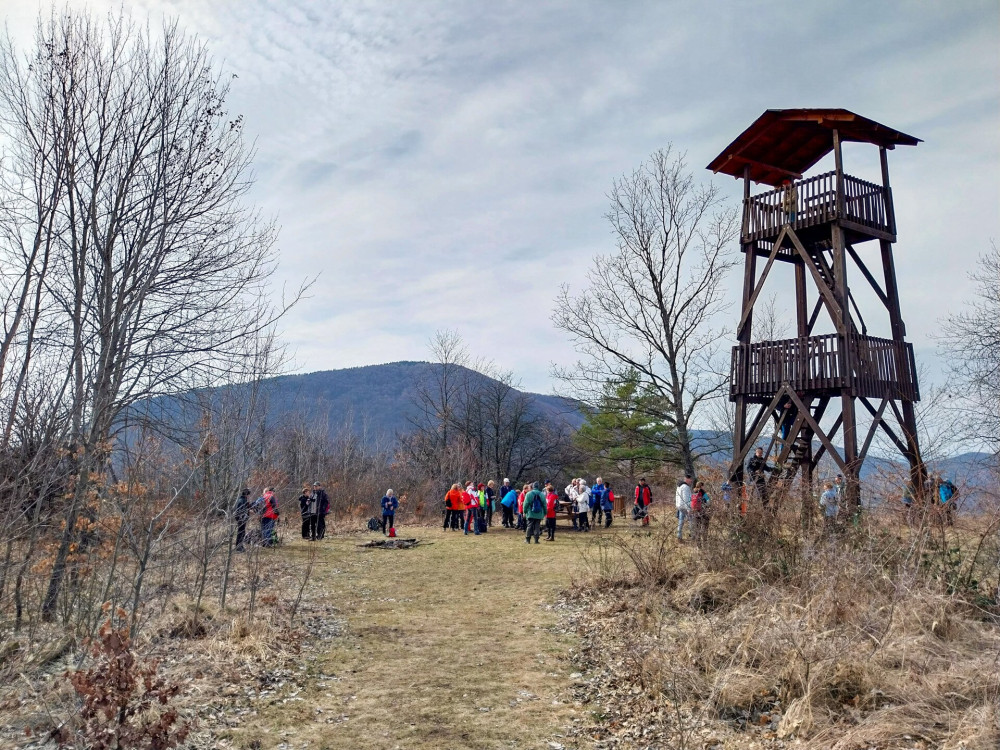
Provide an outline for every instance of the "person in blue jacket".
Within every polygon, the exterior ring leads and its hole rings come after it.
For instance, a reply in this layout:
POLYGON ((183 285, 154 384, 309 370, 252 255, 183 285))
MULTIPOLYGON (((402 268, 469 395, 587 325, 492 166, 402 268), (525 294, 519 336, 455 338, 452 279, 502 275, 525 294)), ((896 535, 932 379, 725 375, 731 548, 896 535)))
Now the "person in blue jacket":
POLYGON ((602 477, 597 477, 594 485, 591 489, 590 505, 591 515, 591 525, 597 527, 603 508, 603 503, 607 493, 602 477))
POLYGON ((382 520, 381 525, 383 534, 387 534, 389 529, 394 529, 394 516, 399 504, 398 500, 395 496, 393 489, 388 489, 381 502, 382 514, 382 520))
POLYGON ((505 479, 501 491, 505 491, 500 501, 502 510, 502 526, 505 528, 515 528, 514 515, 513 509, 516 506, 518 493, 514 488, 509 486, 509 480, 505 479))
POLYGON ((600 508, 604 511, 605 521, 605 528, 609 528, 612 523, 612 516, 614 504, 614 499, 611 489, 610 482, 603 485, 603 493, 600 502, 600 508))

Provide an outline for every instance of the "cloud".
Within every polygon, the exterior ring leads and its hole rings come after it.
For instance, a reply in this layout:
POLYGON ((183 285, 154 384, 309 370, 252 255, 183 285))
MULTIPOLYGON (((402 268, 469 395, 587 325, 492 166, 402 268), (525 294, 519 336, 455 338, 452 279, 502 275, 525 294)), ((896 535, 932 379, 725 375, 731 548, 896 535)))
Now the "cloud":
MULTIPOLYGON (((961 304, 976 256, 1000 230, 997 179, 1000 162, 1000 11, 994 2, 953 4, 848 2, 839 4, 646 2, 516 2, 470 3, 429 0, 387 3, 259 0, 143 0, 134 13, 178 18, 184 28, 201 37, 235 74, 229 105, 242 114, 258 148, 255 200, 281 223, 281 282, 320 273, 311 301, 293 311, 283 327, 304 371, 427 356, 426 340, 440 327, 457 328, 477 355, 493 356, 536 390, 549 390, 548 363, 575 359, 570 342, 548 322, 558 284, 583 285, 592 256, 613 246, 604 216, 610 182, 669 141, 687 153, 691 170, 738 200, 739 183, 704 171, 702 166, 767 107, 843 106, 925 139, 918 148, 895 150, 890 158, 899 226, 897 266, 910 337, 921 351, 932 350, 938 318, 961 304)), ((22 35, 35 5, 16 2, 14 16, 22 35)), ((872 169, 872 161, 858 151, 857 168, 872 169)), ((88 7, 117 7, 113 2, 94 2, 88 7)))

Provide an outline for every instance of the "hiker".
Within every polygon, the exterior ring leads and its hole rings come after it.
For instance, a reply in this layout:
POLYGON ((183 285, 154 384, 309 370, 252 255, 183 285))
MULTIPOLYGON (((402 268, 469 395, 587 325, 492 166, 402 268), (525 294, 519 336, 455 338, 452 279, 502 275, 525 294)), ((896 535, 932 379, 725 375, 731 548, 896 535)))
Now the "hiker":
POLYGON ((693 478, 686 474, 684 478, 677 486, 675 494, 675 501, 677 520, 677 539, 683 542, 683 530, 684 524, 692 510, 692 490, 693 478))
POLYGON ((763 507, 767 507, 769 499, 767 489, 767 480, 765 476, 765 472, 773 473, 775 469, 769 465, 764 457, 762 448, 758 447, 755 451, 754 456, 747 462, 747 471, 756 488, 763 507))
POLYGON ((250 501, 249 503, 250 490, 245 488, 241 492, 236 503, 234 511, 234 519, 236 523, 236 531, 235 550, 239 552, 244 551, 244 542, 246 535, 246 526, 249 519, 250 511, 250 501))
POLYGON ((594 486, 591 489, 591 516, 590 521, 592 525, 598 525, 603 509, 603 503, 607 490, 601 477, 596 477, 594 486))
POLYGON ((612 491, 610 483, 605 482, 604 487, 605 491, 601 503, 601 508, 604 513, 605 521, 604 528, 610 528, 612 521, 612 515, 615 503, 615 497, 612 491))
POLYGON ((458 483, 454 483, 446 494, 444 499, 445 505, 445 515, 443 527, 446 531, 450 529, 454 530, 455 526, 453 521, 457 516, 462 493, 458 483))
POLYGON ((938 488, 938 498, 944 511, 946 524, 950 526, 954 526, 954 513, 957 509, 958 489, 952 481, 948 479, 943 479, 939 474, 936 477, 938 488))
POLYGON ((648 507, 652 504, 653 500, 651 490, 644 477, 641 477, 638 485, 636 486, 634 494, 634 504, 638 511, 636 517, 642 517, 642 526, 647 526, 649 523, 648 507))
POLYGON ((381 501, 382 520, 381 523, 382 532, 385 536, 390 528, 394 531, 394 515, 400 503, 396 497, 393 489, 388 489, 381 501))
POLYGON ((317 481, 312 484, 312 492, 315 498, 316 516, 316 520, 315 535, 317 540, 321 540, 325 537, 326 519, 330 509, 330 503, 329 498, 321 483, 317 481))
POLYGON ((545 541, 554 541, 556 526, 556 522, 559 499, 551 483, 547 483, 545 488, 546 490, 546 506, 545 525, 547 536, 545 541))
POLYGON ((525 497, 531 488, 531 484, 525 484, 518 496, 517 503, 518 520, 517 521, 517 530, 525 530, 526 526, 526 521, 524 513, 524 507, 525 497))
POLYGON ((280 516, 273 488, 267 487, 254 504, 255 510, 260 514, 261 534, 261 545, 267 547, 274 546, 277 542, 276 524, 280 516))
POLYGON ((731 505, 733 487, 729 481, 725 481, 721 487, 722 497, 724 508, 728 511, 731 505))
POLYGON ((496 486, 494 480, 489 480, 486 485, 485 491, 486 497, 486 521, 487 527, 492 526, 492 519, 497 500, 496 486))
POLYGON ((592 492, 583 479, 578 479, 578 491, 576 503, 576 511, 578 530, 585 532, 590 532, 590 527, 589 517, 592 492))
POLYGON ((539 482, 535 482, 534 485, 528 485, 530 488, 525 497, 523 507, 524 516, 526 521, 526 543, 530 543, 533 535, 536 545, 540 539, 542 519, 546 517, 546 504, 545 497, 541 491, 539 482))
POLYGON ((795 185, 790 179, 784 180, 781 200, 781 204, 785 217, 785 222, 790 224, 796 222, 797 213, 798 193, 795 185))
POLYGON ((468 535, 470 528, 476 536, 480 533, 476 519, 478 510, 478 496, 477 491, 473 482, 468 482, 462 499, 465 507, 465 514, 463 518, 464 535, 468 535))
POLYGON ((502 524, 504 528, 515 528, 514 513, 514 509, 517 503, 518 492, 510 485, 508 479, 505 479, 501 491, 504 493, 501 498, 502 524))
POLYGON ((573 478, 570 483, 564 490, 564 494, 568 503, 572 519, 572 526, 574 531, 579 530, 577 515, 576 503, 578 494, 578 479, 573 478))
POLYGON ((298 499, 300 507, 301 521, 302 521, 301 534, 303 540, 309 540, 310 538, 313 521, 310 511, 310 504, 312 497, 310 486, 306 483, 303 487, 302 492, 298 499))
POLYGON ((486 488, 486 484, 480 483, 477 489, 477 511, 476 524, 477 530, 481 533, 485 533, 487 529, 486 514, 487 501, 486 488))
POLYGON ((691 496, 691 520, 692 536, 699 544, 707 539, 709 520, 709 506, 711 502, 710 496, 705 489, 703 481, 697 481, 694 486, 691 496))
POLYGON ((821 495, 819 503, 824 515, 824 528, 829 531, 834 530, 840 508, 841 496, 834 483, 828 481, 824 483, 824 491, 821 495))

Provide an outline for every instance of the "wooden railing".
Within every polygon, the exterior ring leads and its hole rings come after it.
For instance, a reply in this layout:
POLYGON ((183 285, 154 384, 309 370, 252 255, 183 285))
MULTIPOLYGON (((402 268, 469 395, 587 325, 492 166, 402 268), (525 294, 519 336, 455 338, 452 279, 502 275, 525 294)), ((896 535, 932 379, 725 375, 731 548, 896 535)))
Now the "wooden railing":
POLYGON ((916 381, 912 345, 868 336, 854 336, 851 340, 851 368, 848 374, 840 336, 830 334, 735 346, 732 353, 731 372, 731 396, 743 395, 756 400, 771 399, 785 382, 798 393, 832 393, 849 387, 855 395, 874 398, 889 396, 914 401, 920 399, 916 381))
POLYGON ((846 220, 886 233, 894 234, 890 211, 890 204, 883 187, 848 175, 843 175, 843 201, 838 203, 836 172, 828 172, 793 183, 792 189, 783 187, 750 197, 744 203, 743 242, 776 237, 786 223, 798 229, 830 222, 842 216, 846 220))

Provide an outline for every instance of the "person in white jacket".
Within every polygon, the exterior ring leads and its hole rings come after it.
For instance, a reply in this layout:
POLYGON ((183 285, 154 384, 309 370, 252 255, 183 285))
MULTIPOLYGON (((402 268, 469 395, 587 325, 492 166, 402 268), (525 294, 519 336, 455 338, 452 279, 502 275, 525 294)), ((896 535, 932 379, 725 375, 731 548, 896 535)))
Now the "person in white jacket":
POLYGON ((682 540, 682 536, 684 524, 691 512, 691 503, 693 478, 689 475, 685 475, 684 480, 678 484, 675 495, 675 502, 677 510, 677 518, 678 522, 677 531, 677 536, 678 540, 682 540))
POLYGON ((577 522, 581 531, 590 532, 590 523, 589 519, 591 490, 581 478, 578 485, 578 494, 576 500, 577 522))
POLYGON ((569 500, 573 526, 573 530, 579 530, 577 518, 577 509, 576 505, 579 492, 578 487, 579 480, 574 477, 564 491, 566 496, 569 500))

